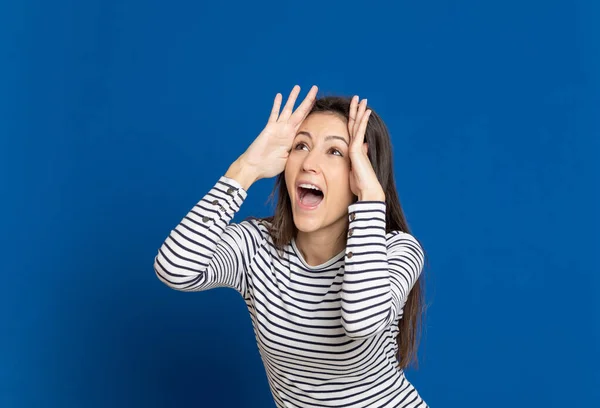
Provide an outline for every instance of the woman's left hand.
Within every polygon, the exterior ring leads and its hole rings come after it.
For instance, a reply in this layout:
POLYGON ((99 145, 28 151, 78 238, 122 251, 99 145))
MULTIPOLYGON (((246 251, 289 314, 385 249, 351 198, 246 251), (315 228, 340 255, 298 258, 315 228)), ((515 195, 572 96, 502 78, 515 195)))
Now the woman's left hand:
POLYGON ((348 129, 350 137, 349 156, 351 162, 350 177, 350 186, 353 193, 358 197, 359 201, 385 201, 385 194, 378 180, 374 170, 367 156, 368 146, 364 141, 368 121, 371 113, 371 109, 366 109, 367 105, 367 99, 363 99, 359 104, 359 100, 358 96, 354 96, 351 100, 348 124, 348 129))

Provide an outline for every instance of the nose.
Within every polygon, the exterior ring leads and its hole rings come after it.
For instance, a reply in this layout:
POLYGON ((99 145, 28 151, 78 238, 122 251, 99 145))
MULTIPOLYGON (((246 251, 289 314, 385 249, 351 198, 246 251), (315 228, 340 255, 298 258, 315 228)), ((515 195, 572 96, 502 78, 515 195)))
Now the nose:
POLYGON ((318 174, 320 169, 318 154, 318 153, 315 149, 306 155, 304 160, 302 164, 302 170, 306 172, 310 172, 318 174))

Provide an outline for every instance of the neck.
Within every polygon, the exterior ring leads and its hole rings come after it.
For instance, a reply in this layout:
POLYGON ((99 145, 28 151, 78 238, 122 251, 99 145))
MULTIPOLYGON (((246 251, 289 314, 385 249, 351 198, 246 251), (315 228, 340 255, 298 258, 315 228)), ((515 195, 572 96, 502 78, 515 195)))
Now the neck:
POLYGON ((344 228, 333 228, 333 230, 320 230, 312 232, 306 232, 298 231, 295 240, 297 246, 307 264, 311 266, 317 266, 326 262, 341 252, 346 247, 346 238, 347 224, 342 226, 344 228))

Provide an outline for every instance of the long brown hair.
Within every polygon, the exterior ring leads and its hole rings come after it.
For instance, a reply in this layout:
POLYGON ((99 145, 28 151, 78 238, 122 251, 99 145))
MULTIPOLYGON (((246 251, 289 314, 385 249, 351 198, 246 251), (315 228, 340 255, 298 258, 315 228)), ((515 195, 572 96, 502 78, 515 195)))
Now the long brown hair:
MULTIPOLYGON (((379 181, 384 190, 386 199, 386 232, 399 231, 410 233, 400 202, 396 189, 393 171, 393 158, 391 142, 388 130, 385 124, 376 112, 372 111, 365 133, 365 141, 368 145, 368 157, 373 167, 379 181)), ((403 369, 411 365, 418 366, 417 350, 420 338, 424 309, 424 286, 423 272, 410 292, 404 308, 403 318, 399 322, 399 333, 397 337, 399 366, 403 369)), ((277 177, 272 196, 277 192, 277 201, 274 215, 264 219, 276 248, 282 250, 297 235, 297 229, 294 223, 290 199, 286 185, 284 171, 277 177)), ((309 114, 320 112, 325 113, 333 113, 348 121, 351 98, 337 96, 327 96, 316 100, 309 114)))

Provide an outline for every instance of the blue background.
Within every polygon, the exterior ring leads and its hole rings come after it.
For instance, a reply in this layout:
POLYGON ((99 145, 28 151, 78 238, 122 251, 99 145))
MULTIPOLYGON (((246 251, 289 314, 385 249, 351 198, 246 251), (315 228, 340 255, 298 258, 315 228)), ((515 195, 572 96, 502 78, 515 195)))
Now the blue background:
MULTIPOLYGON (((421 350, 421 368, 406 373, 432 407, 555 407, 600 406, 599 196, 600 110, 600 8, 597 1, 446 1, 228 2, 106 0, 41 2, 26 0, 0 3, 0 176, 1 186, 0 407, 207 407, 274 406, 243 301, 236 293, 222 288, 196 295, 175 292, 162 285, 154 275, 153 259, 163 239, 258 134, 266 122, 275 92, 287 94, 294 84, 320 86, 322 94, 360 94, 381 114, 392 132, 398 188, 412 231, 423 243, 430 261, 426 274, 429 310, 421 350)), ((274 180, 263 180, 254 185, 238 217, 271 214, 266 202, 274 180)))

